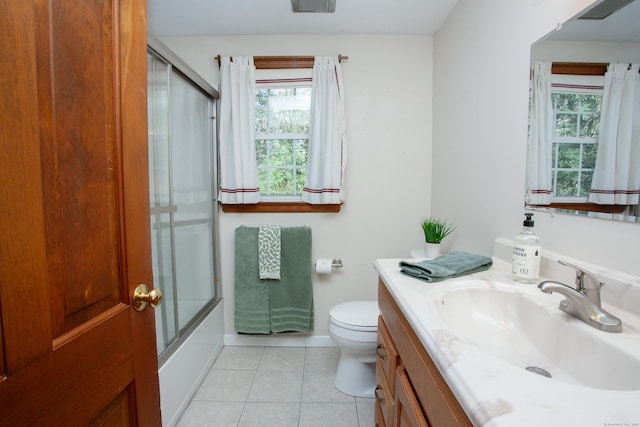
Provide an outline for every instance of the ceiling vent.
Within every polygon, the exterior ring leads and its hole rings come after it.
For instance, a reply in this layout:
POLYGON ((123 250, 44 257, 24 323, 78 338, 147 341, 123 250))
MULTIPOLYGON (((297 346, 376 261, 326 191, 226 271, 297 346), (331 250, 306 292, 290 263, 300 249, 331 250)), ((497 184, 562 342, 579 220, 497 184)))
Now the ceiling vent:
POLYGON ((336 0, 291 0, 292 8, 293 12, 300 13, 333 13, 335 9, 336 0))
POLYGON ((591 20, 600 20, 604 19, 622 8, 633 2, 635 0, 605 0, 600 3, 579 17, 578 19, 591 20))

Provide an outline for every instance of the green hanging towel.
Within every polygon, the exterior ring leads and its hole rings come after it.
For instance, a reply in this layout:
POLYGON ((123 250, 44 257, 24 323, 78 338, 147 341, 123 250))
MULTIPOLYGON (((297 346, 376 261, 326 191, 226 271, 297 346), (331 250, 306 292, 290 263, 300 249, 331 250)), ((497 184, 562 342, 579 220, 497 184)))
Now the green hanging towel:
POLYGON ((269 284, 270 292, 271 332, 313 332, 314 322, 311 247, 311 229, 307 227, 282 227, 281 232, 281 280, 271 280, 269 284))

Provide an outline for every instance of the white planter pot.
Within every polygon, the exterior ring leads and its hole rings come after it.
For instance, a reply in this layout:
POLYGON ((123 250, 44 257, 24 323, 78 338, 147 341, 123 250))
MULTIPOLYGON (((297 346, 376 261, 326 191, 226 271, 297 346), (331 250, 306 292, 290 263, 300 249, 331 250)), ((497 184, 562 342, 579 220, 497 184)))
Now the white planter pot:
POLYGON ((441 245, 438 243, 425 243, 424 250, 426 259, 432 259, 437 257, 440 256, 440 249, 441 245))

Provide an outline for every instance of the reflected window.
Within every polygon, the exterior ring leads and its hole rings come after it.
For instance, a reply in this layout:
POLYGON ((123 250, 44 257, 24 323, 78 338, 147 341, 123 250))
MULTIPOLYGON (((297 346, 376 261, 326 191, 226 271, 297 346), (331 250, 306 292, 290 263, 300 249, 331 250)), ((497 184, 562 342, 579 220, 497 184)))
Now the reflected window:
POLYGON ((600 112, 602 100, 602 93, 587 94, 578 92, 552 92, 552 101, 554 112, 554 130, 552 156, 552 166, 553 200, 561 202, 586 202, 591 186, 597 151, 600 121, 600 112))

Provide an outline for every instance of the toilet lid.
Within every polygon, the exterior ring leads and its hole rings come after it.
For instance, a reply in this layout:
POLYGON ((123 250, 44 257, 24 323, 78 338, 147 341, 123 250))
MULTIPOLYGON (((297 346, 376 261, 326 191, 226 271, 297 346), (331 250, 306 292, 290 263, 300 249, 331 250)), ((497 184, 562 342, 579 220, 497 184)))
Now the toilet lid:
POLYGON ((377 320, 379 313, 377 301, 349 301, 351 302, 340 303, 331 308, 329 314, 331 319, 348 327, 359 328, 377 328, 377 320))

